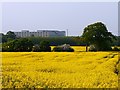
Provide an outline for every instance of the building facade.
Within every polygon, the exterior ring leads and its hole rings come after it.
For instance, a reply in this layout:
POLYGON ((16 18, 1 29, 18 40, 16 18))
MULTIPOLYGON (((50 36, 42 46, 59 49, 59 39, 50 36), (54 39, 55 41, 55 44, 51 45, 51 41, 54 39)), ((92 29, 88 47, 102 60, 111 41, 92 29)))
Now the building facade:
POLYGON ((30 36, 39 37, 59 37, 66 36, 66 35, 65 31, 49 30, 38 30, 35 32, 29 32, 29 30, 23 30, 20 32, 14 32, 17 37, 32 37, 30 36))

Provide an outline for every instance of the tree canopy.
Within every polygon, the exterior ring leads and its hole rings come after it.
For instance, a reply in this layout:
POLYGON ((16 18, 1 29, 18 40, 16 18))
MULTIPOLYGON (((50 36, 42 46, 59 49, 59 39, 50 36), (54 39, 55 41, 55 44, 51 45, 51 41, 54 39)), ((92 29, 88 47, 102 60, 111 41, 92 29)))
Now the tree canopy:
POLYGON ((32 51, 32 48, 33 44, 29 39, 25 38, 21 38, 19 39, 13 40, 3 44, 2 49, 2 51, 12 51, 10 52, 16 51, 20 52, 27 51, 32 51))
POLYGON ((7 38, 14 39, 16 39, 16 35, 13 33, 15 32, 9 31, 6 33, 7 38))
POLYGON ((110 44, 112 43, 112 39, 116 39, 115 38, 114 34, 113 36, 111 32, 108 32, 107 28, 102 22, 98 22, 93 24, 86 26, 88 27, 85 27, 83 32, 82 37, 86 43, 87 44, 93 44, 97 49, 98 50, 110 50, 111 46, 110 44))
POLYGON ((40 51, 49 52, 51 51, 51 49, 50 45, 48 41, 41 41, 40 44, 40 51))

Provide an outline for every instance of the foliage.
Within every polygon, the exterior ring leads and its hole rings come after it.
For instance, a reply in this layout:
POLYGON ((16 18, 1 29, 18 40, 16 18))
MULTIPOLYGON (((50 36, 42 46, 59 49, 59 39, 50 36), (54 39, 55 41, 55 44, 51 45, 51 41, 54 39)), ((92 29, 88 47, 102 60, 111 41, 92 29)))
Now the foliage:
MULTIPOLYGON (((47 88, 45 87, 52 88, 118 88, 118 75, 114 72, 116 68, 116 64, 118 61, 118 52, 70 52, 63 52, 65 53, 57 52, 40 52, 42 53, 34 52, 12 52, 14 53, 6 52, 2 52, 2 88, 47 88)), ((74 47, 78 50, 80 48, 81 51, 81 47, 74 47)))
POLYGON ((69 46, 71 45, 65 44, 63 45, 54 47, 53 50, 55 52, 74 52, 74 49, 69 46))
POLYGON ((2 51, 5 52, 13 52, 14 50, 15 41, 13 40, 14 41, 10 41, 2 44, 2 51))
POLYGON ((120 46, 120 36, 114 36, 116 37, 116 41, 114 38, 113 41, 112 46, 120 46))
POLYGON ((26 51, 32 51, 33 43, 29 40, 26 38, 21 38, 17 40, 15 40, 15 44, 14 49, 16 51, 23 51, 21 52, 26 51))
POLYGON ((116 46, 114 46, 113 49, 113 51, 120 51, 120 49, 116 46))
POLYGON ((7 38, 16 39, 16 35, 13 33, 15 32, 9 31, 6 33, 7 38))
POLYGON ((3 33, 1 33, 0 38, 2 38, 2 41, 0 41, 1 42, 3 43, 11 41, 17 39, 16 34, 15 36, 14 32, 10 31, 8 31, 5 36, 3 33))
POLYGON ((99 22, 92 24, 87 26, 87 27, 84 28, 84 31, 82 37, 84 40, 84 42, 85 40, 87 44, 92 44, 96 46, 94 47, 96 47, 98 51, 111 50, 111 47, 112 39, 115 39, 115 36, 111 34, 113 33, 109 32, 108 31, 105 25, 101 22, 99 22))
POLYGON ((48 41, 41 41, 40 44, 39 48, 40 46, 40 51, 49 52, 51 51, 51 49, 50 45, 48 41))
MULTIPOLYGON (((82 36, 71 36, 67 37, 27 37, 27 39, 31 40, 34 45, 39 44, 40 44, 41 41, 46 41, 46 40, 50 42, 48 43, 52 46, 55 46, 65 44, 63 43, 70 44, 72 46, 85 46, 86 44, 86 43, 83 38, 80 37, 82 36)), ((18 39, 18 37, 15 37, 14 33, 13 33, 10 31, 8 31, 6 35, 5 35, 1 33, 0 36, 1 40, 0 38, 0 43, 3 43, 8 42, 12 40, 18 39)), ((120 46, 120 37, 118 36, 114 36, 116 37, 116 41, 115 39, 112 39, 113 43, 110 45, 115 46, 120 46)))
POLYGON ((83 45, 85 44, 81 42, 80 37, 29 37, 29 38, 33 43, 34 44, 38 44, 42 41, 49 41, 50 46, 55 46, 65 44, 65 43, 68 44, 73 45, 71 46, 78 45, 83 45))
POLYGON ((3 34, 0 36, 1 40, 0 44, 1 43, 7 42, 7 36, 3 34))
POLYGON ((13 52, 16 51, 14 52, 18 51, 16 52, 21 52, 25 51, 23 52, 28 51, 32 51, 32 49, 33 43, 29 40, 26 38, 22 38, 14 40, 13 40, 3 44, 2 49, 2 51, 6 51, 11 52, 9 51, 13 52))

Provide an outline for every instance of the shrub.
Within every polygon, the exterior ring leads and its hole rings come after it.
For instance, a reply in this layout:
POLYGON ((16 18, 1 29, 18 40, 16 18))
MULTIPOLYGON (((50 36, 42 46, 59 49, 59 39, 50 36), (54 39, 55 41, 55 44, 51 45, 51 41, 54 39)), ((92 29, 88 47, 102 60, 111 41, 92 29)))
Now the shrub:
POLYGON ((96 49, 95 45, 90 45, 89 50, 90 51, 97 51, 97 47, 96 49))
POLYGON ((57 46, 55 47, 54 47, 52 51, 55 51, 62 52, 63 49, 61 48, 63 47, 57 46))
POLYGON ((67 44, 65 44, 63 45, 54 47, 53 50, 55 52, 74 52, 74 49, 69 46, 71 45, 67 44))
POLYGON ((13 40, 14 41, 10 41, 2 44, 2 51, 5 52, 13 52, 14 50, 15 41, 13 40))
POLYGON ((2 51, 11 52, 25 52, 32 51, 32 48, 33 44, 29 39, 25 38, 21 38, 19 39, 13 40, 5 43, 3 44, 2 51))
POLYGON ((116 46, 114 46, 113 49, 113 51, 120 51, 120 49, 116 46))
POLYGON ((74 49, 72 48, 68 48, 70 49, 66 49, 65 51, 70 52, 74 52, 74 49))
POLYGON ((26 38, 22 38, 15 40, 14 49, 14 51, 23 52, 27 52, 32 51, 33 44, 32 41, 26 38))
POLYGON ((50 45, 48 41, 41 41, 40 44, 40 49, 41 53, 42 51, 46 52, 50 52, 51 50, 51 49, 50 45))

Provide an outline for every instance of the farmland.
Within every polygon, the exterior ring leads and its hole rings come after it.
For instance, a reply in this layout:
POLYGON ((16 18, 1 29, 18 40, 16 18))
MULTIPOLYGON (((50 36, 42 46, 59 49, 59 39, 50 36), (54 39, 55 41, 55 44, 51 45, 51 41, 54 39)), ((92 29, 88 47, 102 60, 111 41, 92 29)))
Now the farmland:
POLYGON ((2 52, 2 88, 118 88, 118 73, 117 75, 116 71, 118 68, 118 52, 85 52, 85 47, 76 47, 72 47, 75 49, 75 52, 2 52))

